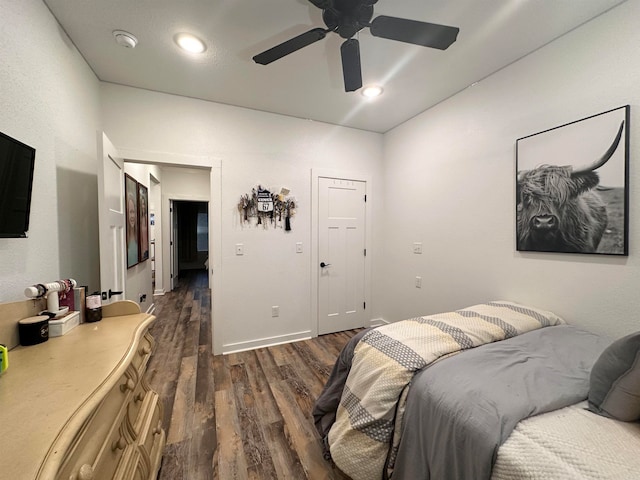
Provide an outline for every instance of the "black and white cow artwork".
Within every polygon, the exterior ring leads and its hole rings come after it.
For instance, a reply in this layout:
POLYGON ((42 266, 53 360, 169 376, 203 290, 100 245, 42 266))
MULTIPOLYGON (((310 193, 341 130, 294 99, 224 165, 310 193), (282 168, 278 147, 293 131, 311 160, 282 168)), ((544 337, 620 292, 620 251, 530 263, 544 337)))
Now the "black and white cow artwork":
POLYGON ((608 222, 607 208, 597 191, 599 177, 596 170, 604 165, 612 156, 618 147, 622 136, 624 125, 623 120, 612 143, 599 159, 583 167, 575 168, 571 166, 543 165, 533 169, 518 172, 517 183, 517 234, 518 250, 591 253, 596 252, 608 222))

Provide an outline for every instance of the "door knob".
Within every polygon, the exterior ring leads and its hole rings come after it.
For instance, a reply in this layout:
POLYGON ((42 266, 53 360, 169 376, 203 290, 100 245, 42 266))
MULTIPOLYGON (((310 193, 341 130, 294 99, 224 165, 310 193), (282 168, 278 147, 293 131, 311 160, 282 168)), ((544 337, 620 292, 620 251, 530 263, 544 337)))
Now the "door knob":
POLYGON ((321 268, 327 267, 331 265, 332 264, 324 263, 326 262, 321 262, 320 265, 321 268))

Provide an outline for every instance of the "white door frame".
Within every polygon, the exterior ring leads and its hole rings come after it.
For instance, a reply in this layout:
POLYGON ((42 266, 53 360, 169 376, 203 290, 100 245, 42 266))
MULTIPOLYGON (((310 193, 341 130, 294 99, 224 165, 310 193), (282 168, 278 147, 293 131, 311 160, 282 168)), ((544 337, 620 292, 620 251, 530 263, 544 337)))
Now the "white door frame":
MULTIPOLYGON (((177 217, 175 210, 174 202, 172 198, 168 198, 169 206, 169 221, 168 225, 169 235, 169 286, 169 291, 173 291, 175 287, 175 283, 176 277, 175 273, 176 267, 176 253, 177 245, 175 240, 177 217)), ((162 201, 163 207, 165 202, 162 201)))
MULTIPOLYGON (((175 286, 174 282, 177 277, 175 269, 179 264, 178 251, 179 245, 175 238, 174 223, 179 220, 176 216, 175 207, 175 202, 181 202, 183 201, 207 203, 209 213, 211 210, 211 202, 209 198, 195 195, 183 195, 172 194, 168 195, 163 195, 163 204, 169 213, 170 222, 169 225, 169 258, 170 270, 169 274, 170 284, 170 289, 173 290, 175 286)), ((211 242, 209 242, 209 254, 211 258, 211 242)), ((209 286, 211 289, 211 273, 209 279, 209 286)), ((211 227, 209 227, 209 235, 211 235, 211 227)))
POLYGON ((366 306, 365 313, 365 323, 369 324, 371 320, 372 305, 371 286, 371 256, 373 252, 372 237, 373 201, 371 193, 373 190, 372 177, 369 173, 359 172, 352 172, 313 168, 311 172, 311 199, 312 203, 311 216, 311 289, 310 296, 311 300, 310 313, 311 324, 310 328, 312 337, 317 337, 319 329, 319 294, 318 289, 319 261, 319 190, 318 179, 322 177, 365 182, 367 199, 365 211, 365 246, 367 253, 365 260, 365 269, 364 290, 366 306))
POLYGON ((211 307, 213 347, 213 354, 222 354, 224 340, 221 335, 222 327, 218 324, 223 317, 222 302, 215 297, 222 289, 223 282, 221 261, 222 257, 222 167, 220 158, 205 156, 195 156, 161 152, 129 149, 118 149, 126 161, 163 165, 178 167, 204 167, 210 169, 209 227, 209 285, 212 290, 211 295, 212 309, 211 307))
POLYGON ((163 269, 167 267, 163 265, 162 252, 163 247, 162 234, 162 224, 163 220, 162 215, 161 182, 151 172, 150 176, 150 186, 149 190, 150 206, 153 201, 154 208, 153 212, 155 217, 153 229, 154 235, 154 255, 155 285, 153 295, 164 295, 165 291, 163 269))

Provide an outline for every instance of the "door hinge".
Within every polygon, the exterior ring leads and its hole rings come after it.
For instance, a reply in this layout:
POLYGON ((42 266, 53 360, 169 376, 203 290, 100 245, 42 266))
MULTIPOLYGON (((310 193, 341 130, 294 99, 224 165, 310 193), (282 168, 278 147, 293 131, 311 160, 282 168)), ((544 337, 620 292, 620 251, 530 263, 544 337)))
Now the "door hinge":
POLYGON ((366 247, 364 250, 364 256, 366 256, 367 252, 366 247))

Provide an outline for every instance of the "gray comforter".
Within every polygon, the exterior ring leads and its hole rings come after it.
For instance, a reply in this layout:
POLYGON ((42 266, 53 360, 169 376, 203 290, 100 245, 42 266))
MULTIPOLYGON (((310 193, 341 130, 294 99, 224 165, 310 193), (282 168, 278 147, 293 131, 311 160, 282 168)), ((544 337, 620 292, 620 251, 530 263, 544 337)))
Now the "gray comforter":
POLYGON ((329 448, 326 440, 330 429, 336 418, 336 412, 342 396, 344 386, 351 367, 355 347, 359 341, 371 328, 367 328, 353 336, 343 348, 321 393, 314 405, 312 413, 315 426, 323 441, 323 454, 326 460, 330 460, 330 455, 329 448))
MULTIPOLYGON (((489 480, 499 446, 504 442, 519 421, 530 416, 564 407, 587 398, 589 373, 594 362, 610 341, 573 326, 562 325, 537 330, 509 339, 472 349, 433 364, 415 375, 409 387, 400 443, 397 451, 391 450, 389 469, 392 480, 489 480)), ((334 419, 355 347, 361 334, 347 344, 335 365, 332 375, 315 405, 313 413, 317 428, 324 441, 334 419)))
POLYGON ((579 402, 587 397, 591 367, 609 341, 573 326, 565 325, 537 330, 509 339, 476 348, 434 364, 416 375, 410 387, 405 413, 403 431, 392 476, 392 480, 488 480, 500 446, 507 438, 517 423, 524 418, 564 407, 579 402))

